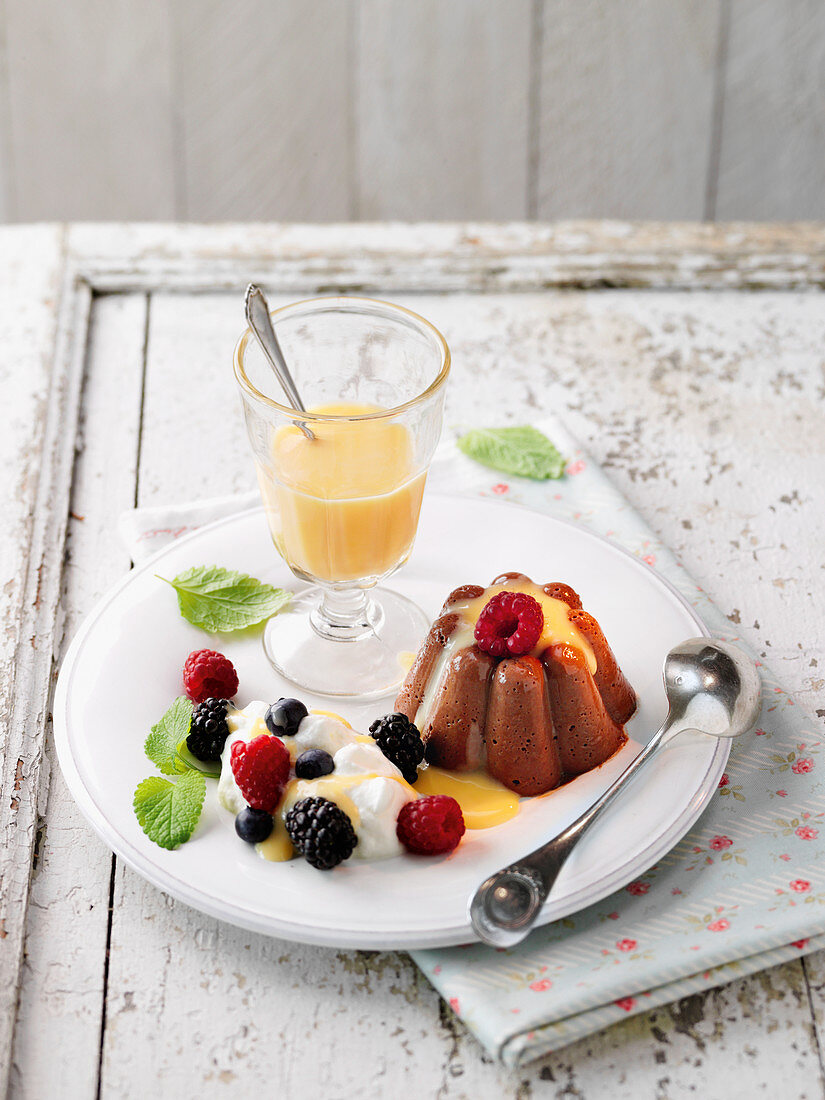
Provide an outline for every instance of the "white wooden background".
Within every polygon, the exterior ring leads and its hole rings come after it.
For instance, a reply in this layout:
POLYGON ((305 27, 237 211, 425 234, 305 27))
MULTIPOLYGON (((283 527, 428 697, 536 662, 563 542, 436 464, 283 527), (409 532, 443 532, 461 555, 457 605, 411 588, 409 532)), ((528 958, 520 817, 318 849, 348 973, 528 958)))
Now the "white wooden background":
POLYGON ((825 343, 825 227, 665 226, 579 223, 554 226, 45 226, 0 228, 0 397, 7 412, 0 447, 6 489, 0 539, 0 1091, 17 1100, 144 1100, 148 1097, 367 1100, 412 1096, 426 1100, 589 1100, 816 1098, 825 1086, 825 951, 622 1022, 514 1074, 494 1065, 402 952, 327 951, 245 933, 190 909, 149 886, 97 841, 65 788, 50 736, 49 693, 66 645, 100 594, 129 568, 113 520, 123 508, 248 488, 254 479, 240 414, 226 417, 221 448, 203 446, 214 433, 216 408, 237 408, 228 358, 241 321, 242 289, 249 277, 266 284, 272 298, 355 286, 415 305, 442 327, 454 353, 447 423, 527 422, 554 408, 757 651, 768 658, 814 722, 825 718, 825 681, 821 667, 825 474, 823 358, 825 343))
POLYGON ((680 219, 825 219, 825 4, 820 0, 232 0, 0 0, 0 222, 57 219, 217 220, 526 219, 605 217, 680 219))

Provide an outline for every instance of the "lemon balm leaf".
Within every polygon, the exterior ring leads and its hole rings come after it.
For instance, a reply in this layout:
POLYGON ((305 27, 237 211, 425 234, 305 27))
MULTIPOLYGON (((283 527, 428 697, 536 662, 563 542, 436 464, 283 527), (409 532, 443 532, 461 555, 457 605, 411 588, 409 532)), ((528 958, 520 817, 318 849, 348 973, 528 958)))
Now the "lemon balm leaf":
POLYGON ((188 736, 194 706, 188 698, 182 696, 175 699, 159 721, 151 729, 144 746, 147 757, 165 775, 177 775, 187 770, 186 764, 180 758, 177 751, 179 743, 188 736))
POLYGON ((193 567, 181 573, 172 580, 160 577, 176 590, 181 614, 191 624, 208 632, 230 632, 259 624, 284 608, 292 597, 286 590, 273 587, 246 574, 213 566, 193 567))
POLYGON ((566 460, 548 437, 533 426, 512 427, 471 430, 457 440, 457 446, 467 456, 484 465, 506 473, 541 480, 551 478, 557 479, 563 476, 566 460))
POLYGON ((139 823, 145 834, 155 843, 166 850, 172 850, 190 838, 199 820, 205 796, 206 782, 203 775, 195 771, 189 771, 174 783, 167 779, 155 776, 143 780, 135 790, 133 805, 139 823))

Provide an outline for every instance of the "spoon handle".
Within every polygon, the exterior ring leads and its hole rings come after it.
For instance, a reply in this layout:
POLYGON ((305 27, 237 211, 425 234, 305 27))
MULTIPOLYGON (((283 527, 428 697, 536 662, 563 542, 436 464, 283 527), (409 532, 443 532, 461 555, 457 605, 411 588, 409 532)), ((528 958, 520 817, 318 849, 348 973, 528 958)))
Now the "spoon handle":
POLYGON ((567 827, 542 846, 518 861, 518 866, 527 866, 539 873, 545 886, 546 897, 568 856, 580 838, 614 800, 627 783, 631 781, 665 740, 673 722, 670 714, 658 731, 617 778, 591 806, 567 827))
POLYGON ((482 941, 497 947, 511 946, 523 939, 531 929, 566 860, 580 838, 629 781, 633 778, 667 738, 677 719, 671 712, 662 726, 622 773, 590 808, 560 833, 534 851, 495 873, 482 883, 469 901, 469 914, 473 927, 482 941))
MULTIPOLYGON (((254 284, 249 284, 245 296, 245 311, 246 319, 272 369, 276 375, 289 400, 290 405, 298 411, 305 412, 306 408, 289 370, 272 324, 267 302, 262 290, 254 284)), ((307 426, 302 422, 297 424, 308 438, 315 438, 307 426)))

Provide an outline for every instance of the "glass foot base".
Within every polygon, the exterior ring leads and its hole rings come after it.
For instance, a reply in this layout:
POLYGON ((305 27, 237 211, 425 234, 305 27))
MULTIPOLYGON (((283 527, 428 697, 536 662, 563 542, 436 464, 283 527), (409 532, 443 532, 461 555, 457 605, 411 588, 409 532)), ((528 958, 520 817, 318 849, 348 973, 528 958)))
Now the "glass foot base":
POLYGON ((314 587, 294 597, 289 609, 271 618, 264 629, 263 646, 267 657, 277 672, 298 686, 317 695, 335 697, 378 697, 397 691, 404 679, 407 667, 404 657, 415 653, 426 635, 430 622, 425 613, 412 601, 391 590, 378 588, 370 593, 357 624, 349 622, 336 634, 333 626, 319 614, 320 592, 314 587))

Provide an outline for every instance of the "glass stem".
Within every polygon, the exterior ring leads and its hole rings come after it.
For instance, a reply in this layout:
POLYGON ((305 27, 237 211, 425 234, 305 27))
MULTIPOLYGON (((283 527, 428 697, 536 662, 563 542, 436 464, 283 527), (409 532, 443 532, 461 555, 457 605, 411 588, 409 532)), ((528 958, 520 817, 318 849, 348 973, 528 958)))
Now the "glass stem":
POLYGON ((355 587, 344 589, 324 589, 321 601, 309 615, 313 628, 321 637, 344 641, 354 641, 375 633, 378 624, 374 621, 376 606, 367 596, 364 589, 355 587))

